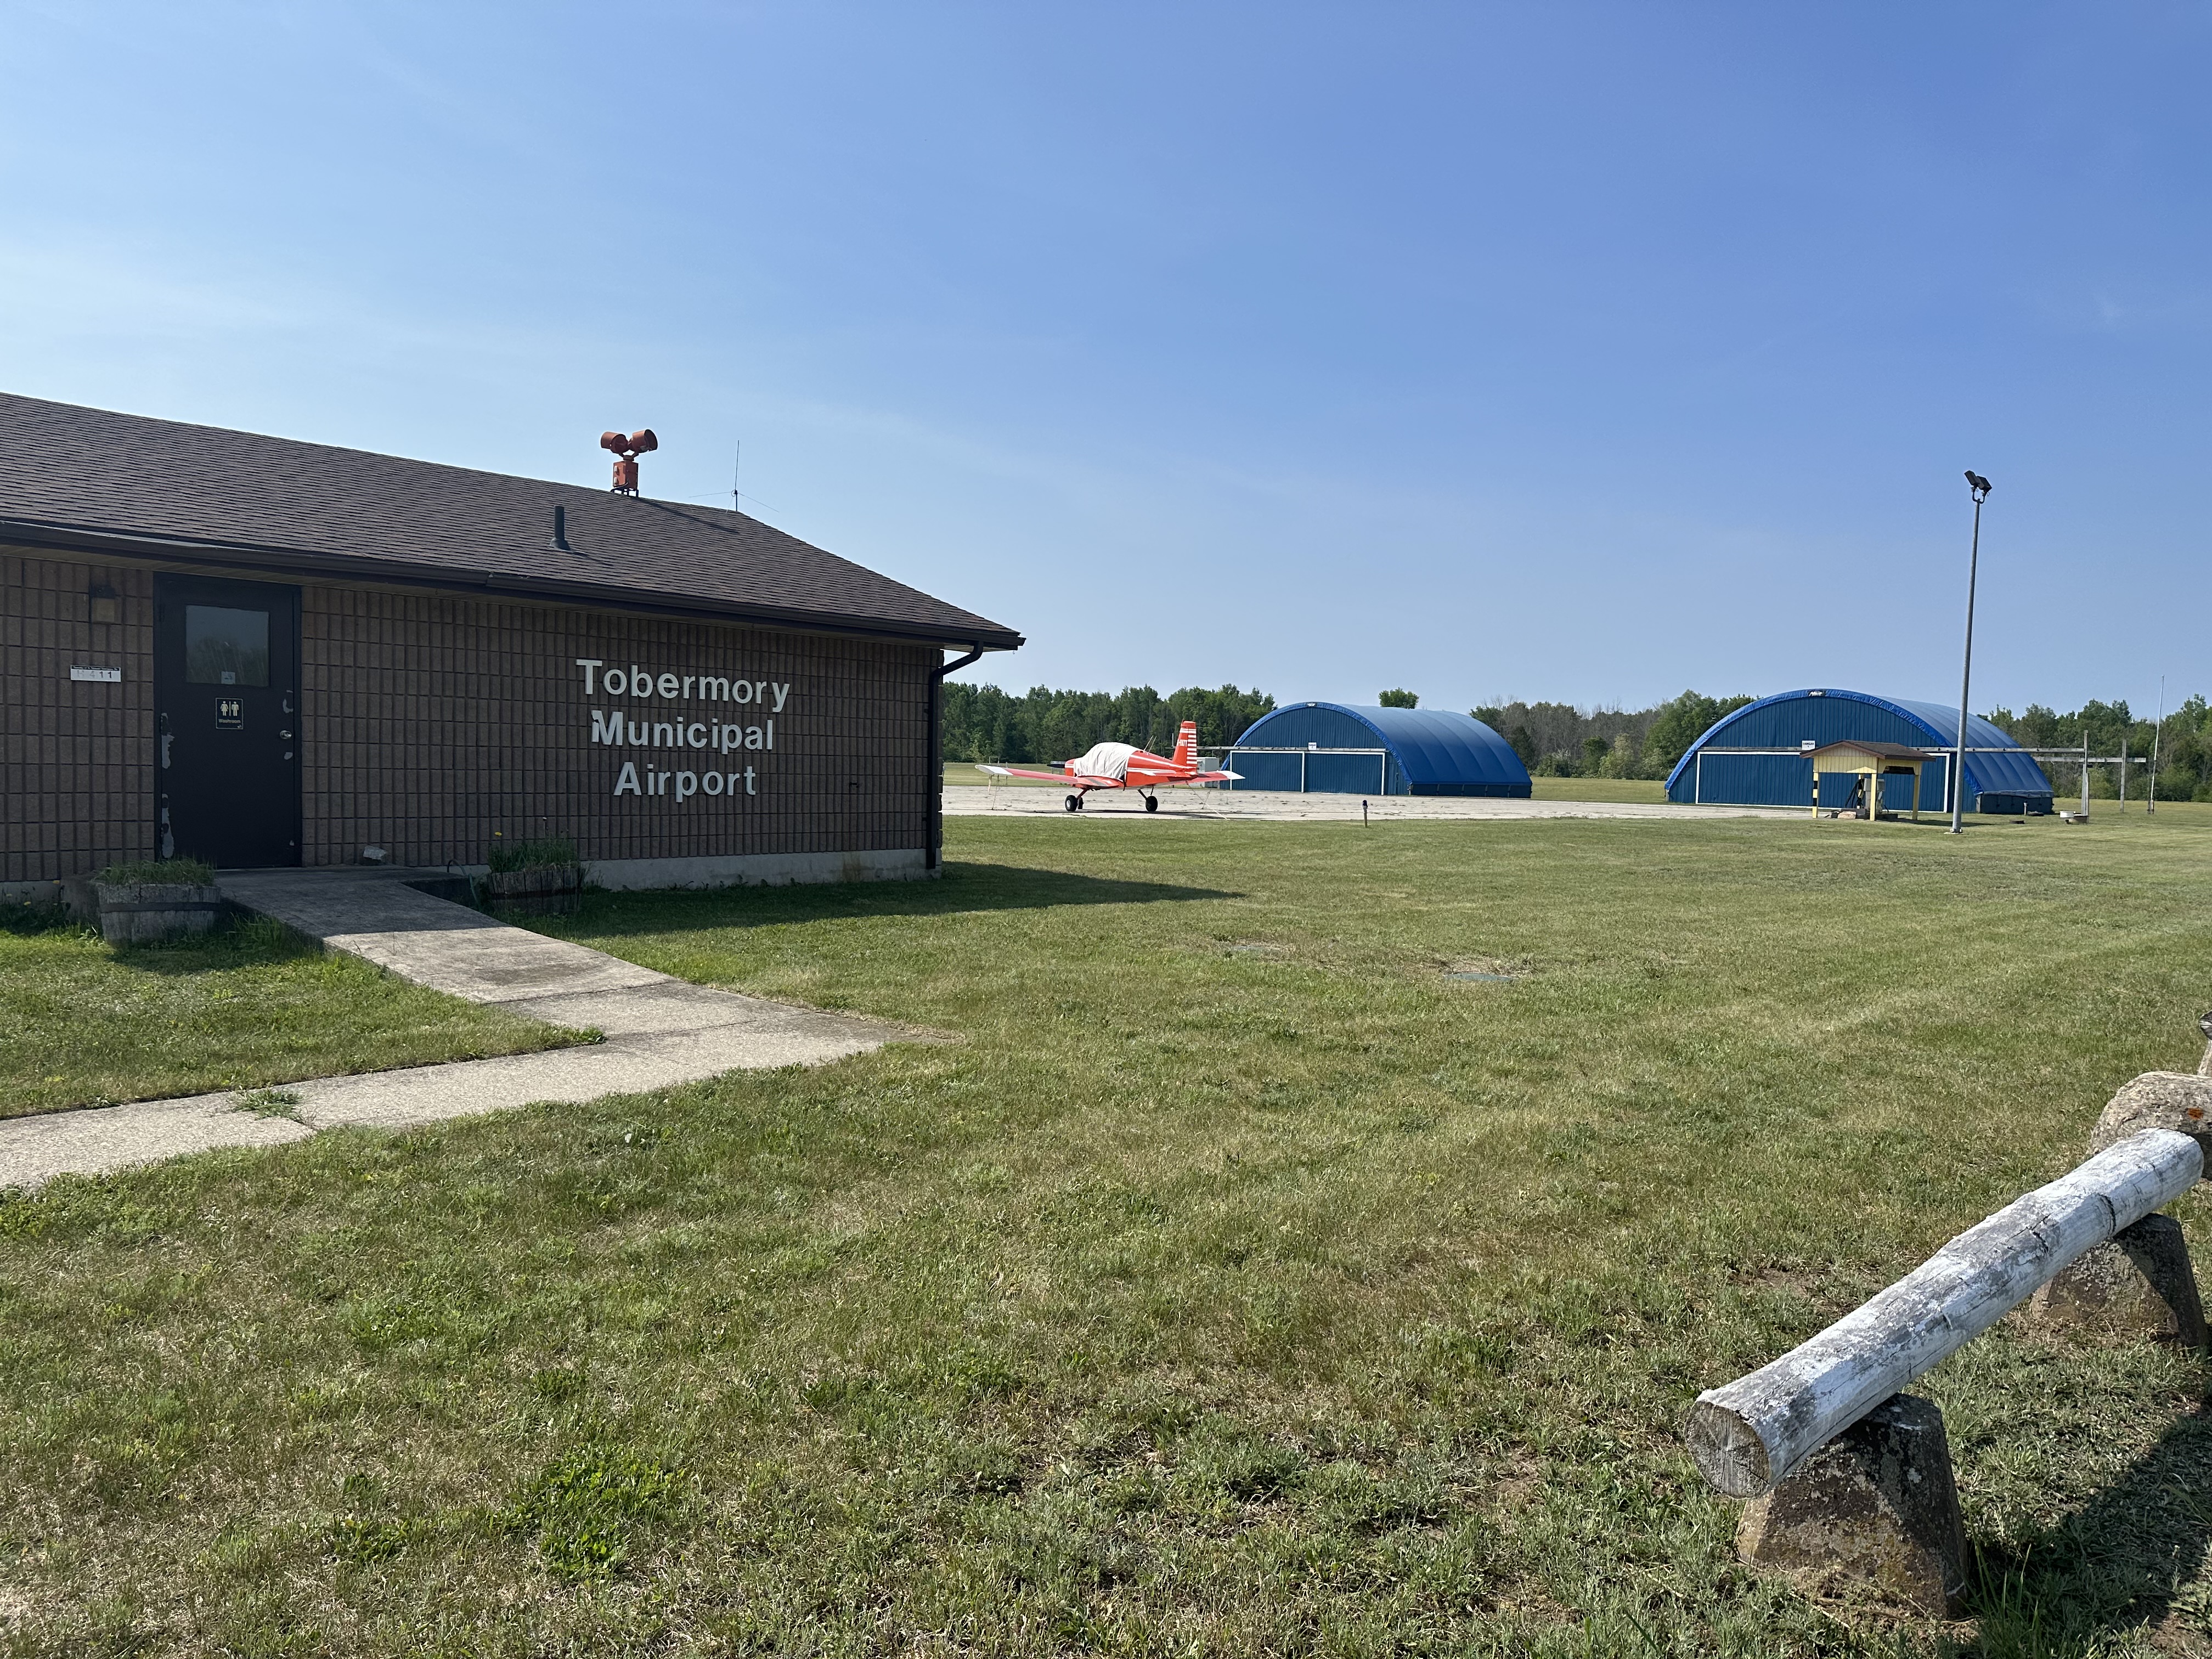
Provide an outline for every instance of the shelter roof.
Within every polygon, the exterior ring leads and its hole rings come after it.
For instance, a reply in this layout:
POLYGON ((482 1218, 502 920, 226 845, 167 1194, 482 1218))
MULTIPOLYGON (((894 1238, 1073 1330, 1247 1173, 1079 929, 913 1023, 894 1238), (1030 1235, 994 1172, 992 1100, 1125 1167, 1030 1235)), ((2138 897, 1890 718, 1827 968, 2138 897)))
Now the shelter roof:
POLYGON ((1808 751, 1816 757, 1832 754, 1840 750, 1853 750, 1865 753, 1878 758, 1917 761, 1936 758, 1936 751, 1883 741, 1852 738, 1836 741, 1820 745, 1808 751))
POLYGON ((738 512, 0 393, 0 540, 19 544, 290 574, 362 579, 669 613, 702 615, 957 646, 1012 650, 1024 642, 1019 633, 804 542, 738 512), (552 545, 555 507, 565 508, 565 550, 552 545))

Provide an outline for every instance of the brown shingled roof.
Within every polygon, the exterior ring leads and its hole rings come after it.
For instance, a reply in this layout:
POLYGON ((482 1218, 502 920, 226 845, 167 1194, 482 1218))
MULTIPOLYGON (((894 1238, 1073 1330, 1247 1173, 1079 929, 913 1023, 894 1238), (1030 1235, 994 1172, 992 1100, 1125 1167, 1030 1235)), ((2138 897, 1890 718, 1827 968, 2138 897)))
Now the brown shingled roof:
POLYGON ((1010 650, 1024 642, 1019 634, 815 547, 739 513, 0 393, 0 539, 21 544, 185 559, 258 569, 526 593, 589 604, 714 616, 1010 650), (555 506, 565 507, 567 552, 550 547, 555 506))

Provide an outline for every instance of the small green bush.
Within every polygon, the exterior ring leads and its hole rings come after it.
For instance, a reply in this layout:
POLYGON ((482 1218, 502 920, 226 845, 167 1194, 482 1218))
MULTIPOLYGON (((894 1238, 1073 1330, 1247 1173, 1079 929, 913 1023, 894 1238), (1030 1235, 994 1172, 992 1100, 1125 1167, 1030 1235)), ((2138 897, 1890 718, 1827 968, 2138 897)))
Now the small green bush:
POLYGON ((511 842, 495 842, 487 860, 492 872, 508 872, 537 869, 568 867, 579 862, 573 842, 568 837, 559 836, 511 842))
POLYGON ((211 866, 203 861, 188 858, 158 860, 135 860, 113 864, 99 872, 95 879, 106 884, 125 885, 155 884, 208 885, 213 884, 215 873, 211 866))
POLYGON ((82 927, 59 906, 24 902, 0 904, 0 933, 27 936, 82 927))
POLYGON ((285 1089, 262 1089, 240 1092, 234 1096, 230 1109, 248 1112, 258 1117, 282 1117, 297 1121, 301 1096, 295 1091, 285 1089))

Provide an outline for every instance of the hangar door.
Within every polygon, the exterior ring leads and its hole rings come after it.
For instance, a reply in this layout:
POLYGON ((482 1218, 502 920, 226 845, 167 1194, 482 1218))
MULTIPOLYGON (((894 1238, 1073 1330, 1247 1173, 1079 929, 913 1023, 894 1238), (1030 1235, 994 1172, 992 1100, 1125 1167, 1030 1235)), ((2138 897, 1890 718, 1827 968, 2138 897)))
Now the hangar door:
POLYGON ((1289 793, 1333 793, 1376 795, 1406 792, 1391 788, 1393 770, 1390 752, 1384 748, 1309 748, 1233 747, 1224 754, 1224 766, 1242 775, 1237 787, 1289 793))
MULTIPOLYGON (((1807 807, 1812 805, 1811 761, 1797 750, 1736 750, 1710 749, 1698 751, 1694 760, 1692 800, 1697 803, 1807 807)), ((1949 757, 1939 755, 1923 765, 1920 805, 1923 812, 1948 811, 1946 787, 1949 757)), ((1881 804, 1884 809, 1908 812, 1912 805, 1912 779, 1907 775, 1884 778, 1881 804)), ((1856 778, 1832 773, 1823 777, 1821 808, 1839 808, 1848 805, 1856 778)))

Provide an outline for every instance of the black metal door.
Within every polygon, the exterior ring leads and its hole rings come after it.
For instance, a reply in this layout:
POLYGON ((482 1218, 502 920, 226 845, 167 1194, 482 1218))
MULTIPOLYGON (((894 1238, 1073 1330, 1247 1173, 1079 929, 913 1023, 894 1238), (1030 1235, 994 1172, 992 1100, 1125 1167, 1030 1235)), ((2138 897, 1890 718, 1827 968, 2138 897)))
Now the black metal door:
POLYGON ((290 586, 161 574, 155 586, 155 696, 157 713, 157 842, 162 856, 193 857, 225 869, 300 864, 299 590, 290 586))

